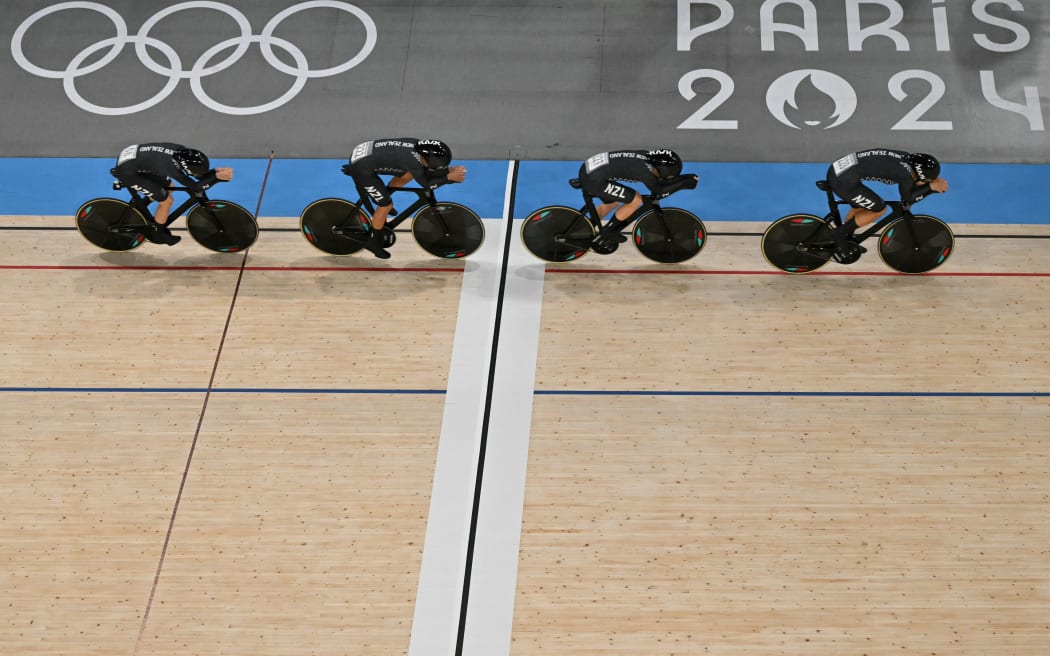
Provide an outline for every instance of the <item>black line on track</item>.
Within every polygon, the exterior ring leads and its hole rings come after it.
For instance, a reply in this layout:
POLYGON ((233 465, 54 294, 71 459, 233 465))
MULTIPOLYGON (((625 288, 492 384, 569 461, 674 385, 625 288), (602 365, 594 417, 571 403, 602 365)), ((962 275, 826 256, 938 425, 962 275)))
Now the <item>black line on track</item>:
MULTIPOLYGON (((135 656, 139 653, 163 568, 181 501, 186 484, 214 385, 217 371, 244 275, 249 249, 244 249, 238 277, 234 289, 227 316, 217 349, 206 391, 175 499, 151 588, 143 613, 139 631, 134 645, 133 654, 135 656)), ((256 215, 260 209, 274 155, 271 151, 269 162, 261 186, 256 215)))
MULTIPOLYGON (((1050 239, 1050 234, 957 234, 953 236, 958 239, 987 239, 991 240, 1022 239, 1050 239)), ((76 227, 48 226, 6 226, 0 225, 0 231, 76 231, 76 227)), ((763 233, 759 232, 712 232, 707 233, 711 236, 742 237, 761 237, 763 233)), ((300 229, 296 227, 282 228, 266 228, 260 227, 260 232, 285 233, 299 233, 300 229)), ((411 228, 399 228, 394 232, 411 233, 411 228)), ((186 229, 180 227, 172 229, 177 231, 186 229)), ((258 215, 258 208, 255 214, 258 215)))
POLYGON ((468 539, 455 652, 455 656, 463 656, 466 623, 480 505, 493 398, 496 365, 508 272, 511 241, 513 232, 514 210, 518 168, 518 160, 513 160, 511 164, 513 168, 507 209, 505 242, 501 267, 487 384, 474 493, 468 539))

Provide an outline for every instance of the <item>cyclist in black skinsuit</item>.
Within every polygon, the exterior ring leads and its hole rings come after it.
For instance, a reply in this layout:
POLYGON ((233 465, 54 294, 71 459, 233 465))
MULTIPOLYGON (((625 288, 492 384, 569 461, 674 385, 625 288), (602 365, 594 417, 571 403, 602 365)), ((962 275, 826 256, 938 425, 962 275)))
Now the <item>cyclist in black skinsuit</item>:
POLYGON ((912 153, 888 149, 868 149, 843 156, 830 165, 827 174, 827 180, 833 192, 842 199, 851 203, 843 225, 832 233, 838 248, 834 258, 838 261, 854 261, 856 255, 866 251, 860 246, 850 241, 856 230, 881 218, 888 209, 883 199, 862 182, 868 180, 897 185, 901 201, 908 204, 918 202, 932 193, 942 193, 948 190, 948 182, 939 176, 941 164, 934 156, 923 153, 912 153))
POLYGON ((580 166, 579 177, 581 190, 601 201, 596 207, 599 219, 603 219, 616 206, 615 214, 600 230, 594 241, 593 251, 604 254, 613 252, 619 244, 628 239, 620 231, 638 217, 643 201, 642 194, 620 182, 642 183, 656 199, 663 198, 679 190, 696 188, 698 176, 691 174, 681 175, 682 160, 674 151, 663 149, 648 150, 627 150, 603 152, 590 157, 580 166))
POLYGON ((452 157, 451 149, 444 143, 435 139, 391 138, 370 141, 360 144, 353 149, 349 162, 341 168, 343 173, 352 177, 361 196, 367 195, 377 207, 372 217, 372 230, 365 247, 377 257, 387 259, 391 254, 383 247, 392 245, 392 232, 383 230, 393 207, 390 189, 403 186, 413 179, 422 187, 434 189, 444 184, 464 182, 467 168, 461 166, 449 167, 452 157), (384 183, 380 175, 393 175, 389 182, 384 183))
POLYGON ((150 242, 174 245, 182 238, 172 235, 167 226, 167 219, 174 200, 169 191, 173 180, 187 188, 191 194, 199 194, 218 182, 232 180, 234 169, 226 167, 211 169, 208 158, 203 152, 177 144, 161 142, 132 145, 122 150, 111 173, 127 187, 140 193, 147 202, 158 202, 146 237, 150 242))

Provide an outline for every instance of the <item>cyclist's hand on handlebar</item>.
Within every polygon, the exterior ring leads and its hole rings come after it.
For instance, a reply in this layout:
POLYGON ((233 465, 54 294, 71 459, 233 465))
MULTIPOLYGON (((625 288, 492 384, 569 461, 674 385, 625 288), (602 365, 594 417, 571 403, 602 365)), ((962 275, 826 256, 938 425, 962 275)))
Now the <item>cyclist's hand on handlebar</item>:
POLYGON ((448 181, 454 183, 461 183, 465 180, 467 169, 463 166, 454 166, 449 168, 447 176, 448 181))
POLYGON ((220 167, 215 169, 215 175, 218 180, 223 181, 229 181, 233 179, 234 170, 229 167, 220 167))
POLYGON ((930 188, 934 191, 939 193, 943 193, 948 190, 949 186, 946 180, 942 178, 936 178, 929 183, 930 188))
POLYGON ((697 187, 698 181, 698 176, 694 174, 687 174, 681 176, 682 185, 681 188, 684 189, 693 189, 697 187))

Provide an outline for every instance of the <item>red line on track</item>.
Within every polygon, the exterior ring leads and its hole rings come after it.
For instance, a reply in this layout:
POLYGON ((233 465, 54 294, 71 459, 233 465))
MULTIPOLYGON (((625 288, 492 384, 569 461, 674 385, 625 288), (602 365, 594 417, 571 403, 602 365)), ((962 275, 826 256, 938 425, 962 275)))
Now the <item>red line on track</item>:
POLYGON ((545 273, 588 274, 625 274, 648 275, 698 275, 775 276, 809 277, 814 276, 869 276, 968 277, 1050 277, 1050 272, 936 272, 921 274, 905 274, 889 271, 868 271, 814 272, 803 274, 789 274, 772 270, 656 270, 608 269, 585 269, 547 268, 545 273))
POLYGON ((196 266, 132 265, 128 266, 110 265, 0 265, 0 270, 144 270, 199 271, 274 271, 321 271, 325 272, 338 271, 373 271, 463 273, 463 268, 433 267, 391 267, 387 268, 367 267, 307 267, 285 266, 196 266))

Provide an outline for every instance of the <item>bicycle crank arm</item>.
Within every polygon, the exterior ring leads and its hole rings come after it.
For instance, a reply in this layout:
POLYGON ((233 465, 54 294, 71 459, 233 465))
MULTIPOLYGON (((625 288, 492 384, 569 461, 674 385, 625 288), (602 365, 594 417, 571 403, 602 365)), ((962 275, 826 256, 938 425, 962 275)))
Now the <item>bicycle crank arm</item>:
POLYGON ((559 244, 563 244, 583 249, 589 249, 593 243, 589 240, 583 240, 572 238, 568 238, 562 235, 556 235, 554 238, 555 243, 559 244))

